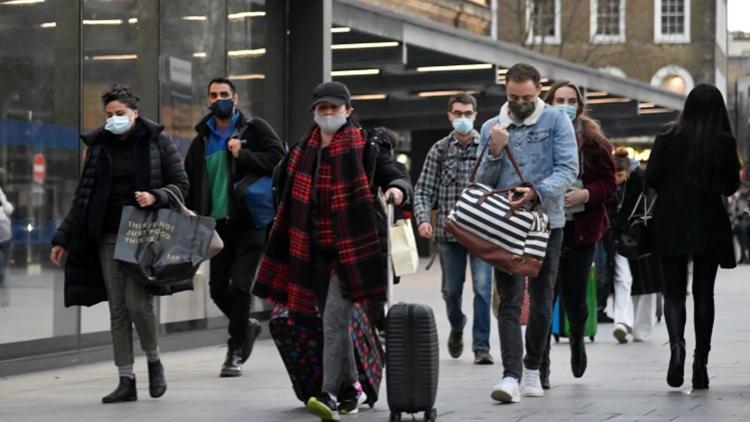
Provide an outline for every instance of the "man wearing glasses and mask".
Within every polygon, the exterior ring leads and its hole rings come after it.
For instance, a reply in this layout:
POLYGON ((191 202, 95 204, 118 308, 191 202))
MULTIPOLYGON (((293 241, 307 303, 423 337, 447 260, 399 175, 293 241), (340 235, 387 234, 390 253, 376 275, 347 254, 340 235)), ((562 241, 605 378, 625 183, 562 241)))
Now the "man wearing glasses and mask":
POLYGON ((474 292, 472 332, 472 348, 475 364, 492 364, 493 360, 490 354, 490 314, 492 267, 477 257, 473 256, 444 229, 445 219, 456 203, 463 189, 467 186, 472 168, 477 158, 480 134, 473 128, 477 112, 477 100, 467 92, 450 97, 448 104, 448 118, 454 129, 449 135, 435 143, 428 152, 422 171, 415 189, 415 200, 414 213, 417 221, 419 236, 436 241, 442 269, 442 292, 451 326, 447 347, 452 358, 459 358, 463 351, 463 330, 468 320, 461 308, 467 261, 470 265, 474 292), (433 228, 432 219, 432 210, 437 210, 437 219, 433 228))
POLYGON ((185 159, 185 167, 190 183, 186 205, 201 215, 210 216, 216 220, 216 229, 225 244, 223 250, 210 260, 210 294, 216 305, 229 319, 229 332, 228 349, 220 373, 222 377, 241 376, 242 365, 249 357, 261 327, 257 320, 249 318, 251 297, 250 292, 256 270, 266 240, 267 226, 255 221, 245 205, 241 196, 235 193, 235 184, 248 175, 260 177, 271 175, 274 168, 284 155, 284 149, 277 135, 267 122, 257 117, 244 115, 237 107, 239 98, 233 83, 225 78, 215 78, 208 84, 208 103, 210 111, 196 126, 197 135, 192 142, 185 159))

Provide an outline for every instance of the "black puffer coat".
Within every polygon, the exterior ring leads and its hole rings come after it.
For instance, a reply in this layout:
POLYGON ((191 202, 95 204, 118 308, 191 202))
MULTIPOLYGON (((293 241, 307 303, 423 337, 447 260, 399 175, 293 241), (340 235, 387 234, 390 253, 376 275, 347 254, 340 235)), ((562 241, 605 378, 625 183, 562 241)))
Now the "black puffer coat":
MULTIPOLYGON (((98 245, 102 232, 102 224, 106 207, 111 177, 111 158, 102 143, 110 135, 102 127, 80 137, 87 147, 84 168, 69 211, 50 243, 67 248, 67 257, 65 264, 65 306, 91 306, 107 299, 98 253, 98 245)), ((166 207, 170 203, 166 189, 179 190, 183 196, 187 193, 189 183, 176 147, 163 131, 164 126, 140 117, 135 122, 144 129, 141 137, 135 141, 136 190, 148 191, 156 197, 157 202, 153 207, 166 207)), ((153 294, 162 295, 192 289, 192 282, 186 282, 156 291, 153 294)))

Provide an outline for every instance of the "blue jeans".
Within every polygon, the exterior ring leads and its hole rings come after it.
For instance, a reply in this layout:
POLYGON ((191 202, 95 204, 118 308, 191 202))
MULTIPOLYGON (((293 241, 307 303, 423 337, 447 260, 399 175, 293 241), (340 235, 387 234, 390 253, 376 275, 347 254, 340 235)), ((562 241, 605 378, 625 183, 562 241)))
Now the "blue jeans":
POLYGON ((462 331, 466 323, 466 317, 462 311, 462 296, 466 273, 467 258, 470 262, 474 294, 473 308, 472 347, 473 352, 489 352, 490 348, 489 339, 491 323, 490 315, 492 271, 492 267, 488 264, 475 256, 471 256, 463 246, 456 242, 441 242, 439 245, 440 259, 442 271, 442 294, 446 304, 448 317, 452 331, 462 331))

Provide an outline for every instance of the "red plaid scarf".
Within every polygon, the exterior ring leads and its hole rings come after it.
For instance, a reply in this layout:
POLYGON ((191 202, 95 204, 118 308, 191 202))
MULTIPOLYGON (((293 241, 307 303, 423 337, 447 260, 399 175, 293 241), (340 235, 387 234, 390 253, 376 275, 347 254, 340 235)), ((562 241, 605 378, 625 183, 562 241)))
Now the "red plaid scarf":
MULTIPOLYGON (((385 286, 384 257, 381 256, 374 204, 368 177, 363 165, 363 158, 366 142, 361 129, 348 125, 337 132, 328 148, 331 171, 331 214, 336 237, 337 255, 336 270, 340 280, 343 295, 356 302, 368 299, 384 299, 385 286)), ((304 144, 292 150, 287 168, 288 178, 264 255, 261 260, 253 291, 258 296, 287 307, 292 313, 304 316, 313 316, 317 314, 312 266, 311 233, 313 229, 310 217, 317 158, 320 147, 320 132, 316 125, 304 144)))

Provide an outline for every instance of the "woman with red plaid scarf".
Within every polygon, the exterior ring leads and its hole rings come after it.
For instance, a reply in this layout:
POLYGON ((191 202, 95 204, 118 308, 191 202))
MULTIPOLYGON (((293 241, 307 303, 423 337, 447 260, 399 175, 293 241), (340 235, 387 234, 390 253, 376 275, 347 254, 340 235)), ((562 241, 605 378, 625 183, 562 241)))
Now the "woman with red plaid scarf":
POLYGON ((280 165, 281 176, 277 184, 281 193, 279 206, 253 288, 253 294, 289 309, 290 316, 297 319, 322 317, 324 338, 322 391, 307 402, 307 408, 323 420, 338 420, 339 414, 356 413, 361 393, 356 387, 358 379, 352 343, 348 330, 353 303, 369 300, 385 300, 386 280, 387 226, 385 214, 376 197, 379 188, 398 205, 406 204, 413 193, 407 179, 396 166, 388 151, 367 138, 364 131, 351 121, 351 96, 347 86, 338 82, 327 82, 317 86, 313 93, 314 124, 309 133, 288 155, 280 165))

